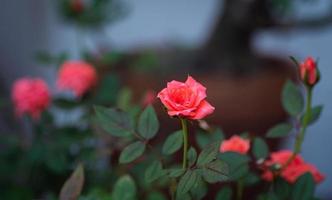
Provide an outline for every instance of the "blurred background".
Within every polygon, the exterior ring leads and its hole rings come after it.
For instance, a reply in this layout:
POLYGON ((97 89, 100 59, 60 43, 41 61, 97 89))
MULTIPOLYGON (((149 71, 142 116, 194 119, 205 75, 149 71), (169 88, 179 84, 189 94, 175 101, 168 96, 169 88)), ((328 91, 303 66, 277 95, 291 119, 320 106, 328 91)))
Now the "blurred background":
MULTIPOLYGON (((160 0, 120 1, 122 6, 113 8, 107 13, 116 19, 96 24, 73 23, 61 10, 58 1, 46 0, 2 0, 0 10, 0 97, 10 96, 11 85, 16 78, 23 76, 43 76, 51 86, 52 92, 57 92, 54 86, 56 67, 46 67, 44 54, 58 55, 64 51, 73 60, 81 57, 82 49, 92 55, 100 55, 104 52, 120 52, 121 58, 113 62, 118 66, 117 70, 127 86, 133 87, 134 93, 141 93, 148 89, 159 90, 164 83, 176 77, 183 81, 187 74, 197 74, 197 79, 207 85, 209 98, 218 111, 210 121, 221 126, 228 135, 248 130, 261 135, 275 123, 287 119, 279 103, 280 91, 285 78, 294 78, 295 70, 293 64, 287 59, 291 55, 302 60, 309 55, 319 59, 319 65, 322 76, 319 86, 315 89, 314 104, 324 104, 324 110, 319 122, 309 128, 303 151, 303 157, 308 161, 315 164, 320 171, 326 174, 326 180, 318 186, 317 196, 325 199, 332 198, 332 159, 330 159, 332 136, 329 123, 332 118, 332 82, 329 78, 332 74, 331 62, 332 26, 332 5, 330 0, 265 0, 160 0), (137 61, 133 70, 126 70, 125 65, 136 56, 144 55, 144 61, 137 61), (141 66, 137 62, 142 63, 144 70, 134 71, 141 66)), ((10 133, 14 127, 21 132, 29 132, 26 123, 8 119, 5 113, 0 113, 0 133, 10 133)), ((289 148, 294 141, 288 140, 279 144, 289 148)))

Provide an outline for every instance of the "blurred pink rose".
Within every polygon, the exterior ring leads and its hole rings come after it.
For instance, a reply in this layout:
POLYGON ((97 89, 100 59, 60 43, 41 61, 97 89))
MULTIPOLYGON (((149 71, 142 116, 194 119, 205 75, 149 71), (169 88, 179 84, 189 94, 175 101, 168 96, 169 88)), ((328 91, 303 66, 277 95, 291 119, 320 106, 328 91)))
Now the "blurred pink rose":
POLYGON ((58 89, 63 90, 68 90, 72 91, 78 98, 84 94, 94 86, 96 85, 97 81, 97 74, 95 68, 91 65, 83 61, 66 61, 60 68, 58 73, 57 84, 58 89))
POLYGON ((155 91, 153 90, 148 90, 143 97, 142 102, 142 104, 144 107, 154 103, 154 102, 156 99, 157 95, 155 91))
MULTIPOLYGON (((319 172, 313 165, 306 163, 300 155, 296 155, 295 159, 281 172, 281 177, 282 177, 287 181, 290 183, 295 183, 298 178, 304 174, 308 172, 311 173, 316 183, 319 183, 324 180, 324 175, 319 172)), ((276 164, 279 164, 281 168, 281 166, 285 165, 288 160, 291 156, 292 152, 288 150, 284 150, 272 153, 271 152, 270 160, 265 161, 266 169, 262 176, 263 179, 267 181, 272 181, 273 179, 273 175, 271 171, 270 172, 270 167, 276 164)))
POLYGON ((77 13, 81 13, 84 9, 84 2, 81 0, 71 0, 71 9, 75 12, 77 13))
POLYGON ((231 151, 232 152, 236 152, 242 154, 246 154, 248 151, 250 147, 250 141, 246 139, 244 139, 236 135, 235 135, 230 138, 231 139, 225 140, 223 141, 220 146, 220 152, 222 153, 231 151))
POLYGON ((196 81, 189 75, 185 83, 174 80, 168 83, 167 82, 167 87, 162 90, 157 96, 161 101, 167 109, 170 116, 177 116, 195 120, 197 119, 201 119, 205 117, 213 112, 215 108, 209 104, 206 100, 206 88, 196 81))
POLYGON ((35 119, 39 118, 42 111, 43 111, 49 106, 51 98, 49 92, 47 85, 43 80, 38 78, 34 79, 30 78, 21 78, 16 81, 13 85, 12 90, 12 100, 15 107, 16 114, 20 116, 27 114, 31 116, 35 119))

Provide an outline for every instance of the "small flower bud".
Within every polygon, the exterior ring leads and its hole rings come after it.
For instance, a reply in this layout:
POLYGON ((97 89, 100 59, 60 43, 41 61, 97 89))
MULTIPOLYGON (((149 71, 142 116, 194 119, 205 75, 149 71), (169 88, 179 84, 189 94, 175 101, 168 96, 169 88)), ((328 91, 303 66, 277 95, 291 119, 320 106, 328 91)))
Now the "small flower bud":
POLYGON ((307 57, 304 62, 300 64, 299 69, 300 73, 300 77, 304 84, 308 86, 314 86, 319 80, 319 70, 318 70, 316 61, 311 57, 307 57))

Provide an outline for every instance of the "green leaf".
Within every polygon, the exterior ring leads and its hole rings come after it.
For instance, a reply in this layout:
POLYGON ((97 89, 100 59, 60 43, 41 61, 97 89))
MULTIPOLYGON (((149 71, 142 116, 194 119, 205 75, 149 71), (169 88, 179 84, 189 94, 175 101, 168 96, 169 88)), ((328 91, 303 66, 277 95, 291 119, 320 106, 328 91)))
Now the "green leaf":
POLYGON ((309 120, 308 124, 312 124, 316 122, 319 118, 323 109, 323 106, 321 105, 317 106, 316 106, 311 109, 311 116, 309 120))
POLYGON ((118 77, 114 74, 108 74, 102 79, 96 90, 96 94, 94 98, 94 102, 95 102, 98 104, 114 105, 119 92, 120 86, 120 81, 118 77))
POLYGON ((303 110, 304 106, 304 100, 300 90, 299 89, 291 80, 287 81, 283 88, 282 95, 282 103, 285 110, 292 116, 296 116, 300 114, 303 110))
POLYGON ((176 200, 192 200, 192 199, 189 193, 182 194, 176 193, 176 200))
POLYGON ((94 108, 96 113, 97 119, 98 124, 108 133, 114 136, 121 137, 127 137, 131 135, 134 131, 134 122, 132 118, 124 112, 116 109, 111 108, 107 108, 99 106, 95 106, 94 108))
POLYGON ((278 124, 270 129, 268 131, 266 136, 269 138, 275 138, 284 137, 288 135, 292 130, 293 129, 292 125, 291 125, 288 123, 280 123, 282 124, 278 124))
POLYGON ((231 188, 227 186, 224 186, 217 194, 215 200, 231 200, 232 198, 233 193, 231 188))
POLYGON ((136 186, 133 179, 128 175, 124 175, 126 176, 122 176, 115 184, 112 194, 112 200, 132 200, 136 199, 136 195, 137 191, 136 186))
POLYGON ((123 164, 131 162, 139 157, 144 153, 146 146, 145 144, 140 141, 136 141, 138 142, 135 142, 126 147, 121 153, 120 155, 119 162, 123 164))
POLYGON ((190 193, 193 198, 193 199, 198 200, 202 199, 205 195, 206 196, 208 190, 207 185, 201 178, 198 178, 198 179, 193 187, 191 188, 190 193))
POLYGON ((250 160, 250 158, 248 156, 244 155, 234 152, 227 152, 219 154, 219 159, 227 163, 228 164, 229 172, 229 178, 232 180, 237 180, 243 177, 247 174, 249 170, 248 163, 250 160))
POLYGON ((274 193, 270 192, 265 194, 260 194, 257 199, 260 200, 281 200, 279 199, 278 199, 276 195, 274 193))
POLYGON ((260 176, 252 172, 250 172, 244 177, 243 181, 244 179, 244 184, 247 186, 249 186, 257 184, 260 180, 260 176))
POLYGON ((215 142, 205 147, 199 155, 197 162, 198 167, 199 166, 203 166, 208 163, 216 159, 216 158, 218 154, 218 148, 220 144, 219 140, 218 142, 215 142))
POLYGON ((196 171, 197 170, 188 170, 181 178, 177 187, 177 192, 179 195, 187 193, 196 183, 197 179, 198 181, 199 176, 196 171))
POLYGON ((265 159, 268 156, 269 152, 268 146, 262 138, 258 137, 257 136, 254 140, 253 145, 253 149, 252 147, 253 154, 256 158, 257 159, 261 159, 261 158, 265 159))
POLYGON ((188 165, 191 166, 196 162, 197 157, 197 153, 194 147, 190 147, 189 151, 188 152, 188 165))
POLYGON ((138 125, 138 131, 142 137, 147 138, 145 139, 150 139, 154 137, 158 131, 159 127, 159 122, 156 115, 154 108, 151 106, 147 106, 145 110, 142 113, 139 118, 138 125))
POLYGON ((185 173, 185 169, 180 168, 178 169, 169 169, 168 172, 168 176, 172 178, 176 178, 181 176, 181 175, 185 173))
POLYGON ((126 111, 130 108, 131 104, 132 96, 132 91, 128 88, 125 88, 121 89, 118 95, 117 102, 117 107, 122 110, 126 111))
POLYGON ((205 165, 205 166, 202 170, 202 174, 205 181, 209 183, 213 183, 220 182, 228 180, 228 174, 229 172, 228 165, 224 162, 220 160, 216 160, 212 162, 205 165))
POLYGON ((289 199, 289 197, 291 190, 292 189, 290 184, 283 179, 281 178, 277 178, 274 183, 274 192, 279 199, 289 199))
POLYGON ((84 169, 82 164, 79 164, 68 180, 65 183, 61 189, 59 199, 61 200, 65 200, 78 199, 82 191, 84 182, 84 169))
POLYGON ((162 170, 162 165, 160 161, 155 161, 146 169, 145 174, 145 180, 149 183, 150 183, 156 180, 160 177, 164 175, 165 173, 163 169, 162 170))
POLYGON ((293 185, 292 196, 292 200, 310 200, 313 198, 315 187, 315 183, 313 178, 311 174, 310 173, 306 173, 299 178, 298 178, 294 186, 293 185))
POLYGON ((166 155, 168 155, 172 154, 177 151, 182 147, 183 141, 182 130, 178 130, 180 131, 177 131, 168 136, 162 148, 162 153, 166 155))
POLYGON ((201 149, 202 149, 207 145, 217 141, 220 141, 220 144, 223 139, 224 139, 224 135, 221 129, 217 128, 217 129, 210 133, 210 132, 203 131, 201 130, 199 131, 195 134, 196 140, 197 143, 200 148, 201 149))
POLYGON ((167 199, 164 195, 163 193, 154 191, 154 192, 149 193, 147 200, 167 200, 167 199))

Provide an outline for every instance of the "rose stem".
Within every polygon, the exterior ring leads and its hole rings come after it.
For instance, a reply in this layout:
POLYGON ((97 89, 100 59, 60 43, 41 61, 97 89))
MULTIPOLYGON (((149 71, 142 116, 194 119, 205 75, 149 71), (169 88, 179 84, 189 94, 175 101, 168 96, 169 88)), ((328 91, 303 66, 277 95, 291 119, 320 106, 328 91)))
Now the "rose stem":
POLYGON ((307 126, 311 117, 311 111, 312 93, 312 87, 308 87, 310 86, 306 87, 307 92, 306 99, 306 109, 305 114, 302 121, 302 127, 299 134, 296 138, 296 140, 294 146, 293 152, 291 156, 282 168, 283 169, 287 167, 295 158, 297 154, 301 152, 302 143, 303 143, 307 126))
POLYGON ((187 159, 188 143, 188 132, 187 123, 186 119, 180 118, 182 127, 183 135, 183 161, 182 168, 185 169, 187 168, 187 159))
POLYGON ((243 179, 241 178, 237 183, 237 198, 235 199, 239 200, 242 200, 243 192, 243 179))

